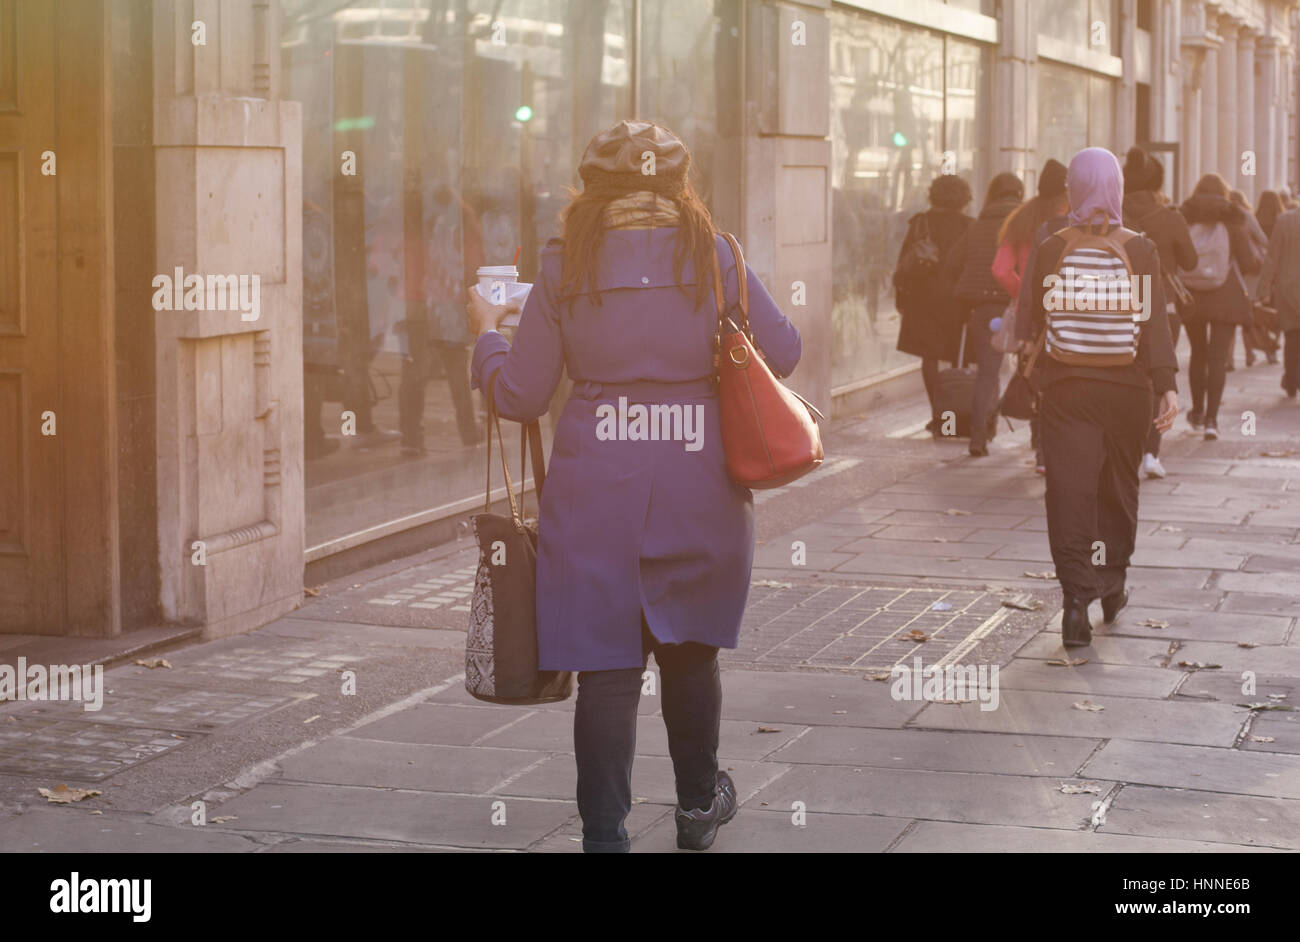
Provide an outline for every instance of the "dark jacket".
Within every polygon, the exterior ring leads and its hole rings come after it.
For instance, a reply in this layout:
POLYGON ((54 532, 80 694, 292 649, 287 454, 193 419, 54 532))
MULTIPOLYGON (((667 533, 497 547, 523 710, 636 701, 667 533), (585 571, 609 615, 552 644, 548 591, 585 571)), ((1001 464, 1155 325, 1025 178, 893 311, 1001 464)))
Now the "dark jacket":
POLYGON ((896 305, 901 316, 897 350, 924 358, 954 361, 959 349, 961 324, 952 295, 951 273, 947 266, 948 257, 957 241, 967 232, 973 221, 971 217, 957 210, 934 208, 911 217, 899 256, 900 264, 915 242, 927 233, 940 252, 937 269, 924 278, 907 278, 899 270, 895 272, 896 305))
POLYGON ((1004 221, 1020 204, 1019 200, 1005 199, 987 203, 962 239, 955 244, 948 263, 950 276, 955 278, 954 296, 967 304, 1006 303, 1011 299, 992 274, 992 266, 998 245, 998 235, 1004 221))
POLYGON ((1198 259, 1197 252, 1191 239, 1187 222, 1176 208, 1159 201, 1153 191, 1141 190, 1127 193, 1123 201, 1123 222, 1125 227, 1143 233, 1156 244, 1162 268, 1166 272, 1195 269, 1198 259))
MULTIPOLYGON (((1142 325, 1136 359, 1129 365, 1104 367, 1066 364, 1053 359, 1044 351, 1038 359, 1040 381, 1043 387, 1063 379, 1083 378, 1147 388, 1149 383, 1158 395, 1176 388, 1175 376, 1177 365, 1166 309, 1162 271, 1157 247, 1148 237, 1136 236, 1127 243, 1127 251, 1135 275, 1150 275, 1151 311, 1150 319, 1142 325)), ((1025 279, 1020 300, 1021 310, 1029 310, 1032 316, 1017 318, 1017 338, 1032 341, 1045 330, 1046 314, 1044 303, 1045 291, 1042 287, 1049 275, 1057 273, 1065 243, 1062 237, 1052 234, 1031 253, 1029 265, 1030 276, 1025 279)))
POLYGON ((1188 225, 1224 223, 1228 230, 1231 256, 1235 269, 1221 286, 1209 291, 1192 290, 1195 308, 1184 317, 1190 322, 1206 321, 1247 325, 1251 323, 1251 306, 1243 277, 1260 272, 1261 262, 1252 247, 1244 210, 1221 197, 1201 193, 1190 198, 1179 208, 1188 225))

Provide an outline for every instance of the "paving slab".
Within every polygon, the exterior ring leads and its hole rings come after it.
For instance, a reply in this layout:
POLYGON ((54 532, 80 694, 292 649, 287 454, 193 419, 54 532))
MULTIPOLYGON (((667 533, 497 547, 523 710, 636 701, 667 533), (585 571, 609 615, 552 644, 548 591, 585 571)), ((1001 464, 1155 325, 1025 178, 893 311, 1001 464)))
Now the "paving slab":
MULTIPOLYGON (((351 737, 400 743, 425 743, 429 744, 467 746, 496 730, 518 721, 529 714, 518 709, 508 710, 496 709, 488 705, 435 704, 421 703, 363 726, 347 734, 351 737)), ((573 721, 566 716, 570 728, 573 721)))
MULTIPOLYGON (((1171 658, 1171 642, 1138 638, 1110 636, 1096 633, 1095 627, 1092 643, 1085 649, 1071 649, 1070 658, 1088 657, 1091 663, 1143 666, 1161 666, 1171 658)), ((1044 631, 1030 639, 1017 653, 1018 657, 1040 659, 1061 659, 1067 655, 1058 628, 1054 631, 1044 631)))
POLYGON ((247 853, 259 850, 259 844, 246 836, 225 832, 210 826, 168 827, 150 823, 145 815, 110 812, 95 814, 84 805, 77 807, 55 807, 34 806, 20 814, 0 821, 0 853, 247 853))
POLYGON ((1156 700, 1127 697, 1012 690, 1003 690, 997 710, 981 711, 977 704, 929 704, 912 723, 911 727, 1098 738, 1124 738, 1155 742, 1169 741, 1205 745, 1232 746, 1246 719, 1246 711, 1224 703, 1156 700), (1098 713, 1074 708, 1073 704, 1087 701, 1105 708, 1098 713))
POLYGON ((1203 641, 1190 641, 1180 647, 1172 663, 1183 661, 1222 665, 1220 669, 1227 673, 1236 672, 1240 681, 1240 672, 1247 671, 1277 675, 1300 677, 1300 646, 1291 645, 1262 647, 1250 649, 1240 647, 1235 643, 1226 643, 1203 641))
POLYGON ((1107 628, 1109 634, 1158 639, 1230 642, 1247 641, 1262 645, 1278 645, 1286 643, 1293 621, 1290 617, 1239 613, 1191 611, 1155 607, 1130 603, 1115 622, 1107 628), (1154 627, 1141 624, 1144 620, 1165 623, 1164 627, 1154 627))
POLYGON ((408 843, 461 847, 526 848, 558 828, 577 813, 573 801, 543 801, 495 796, 466 796, 346 786, 264 783, 221 805, 217 814, 237 816, 225 825, 228 829, 330 837, 348 837, 408 843), (494 802, 505 801, 505 825, 493 825, 494 802))
POLYGON ((1238 591, 1229 591, 1224 596, 1219 610, 1229 612, 1240 612, 1264 614, 1272 614, 1290 617, 1300 614, 1300 601, 1295 596, 1264 593, 1250 593, 1238 591))
POLYGON ((803 802, 808 811, 856 815, 866 814, 976 823, 1009 824, 1076 829, 1088 821, 1093 794, 1061 794, 1059 786, 1068 779, 970 773, 799 765, 759 791, 756 800, 768 802, 768 807, 791 808, 794 801, 803 802))
POLYGON ((1049 664, 1045 659, 1017 658, 999 671, 999 687, 1005 690, 1031 690, 1163 699, 1172 694, 1182 679, 1181 673, 1158 667, 1109 664, 1091 661, 1086 664, 1070 667, 1049 664))
POLYGON ((1102 830, 1108 833, 1164 837, 1175 834, 1186 839, 1294 849, 1300 848, 1300 800, 1236 795, 1133 785, 1125 787, 1111 804, 1102 830))
MULTIPOLYGON (((803 824, 794 824, 794 812, 756 807, 754 801, 740 809, 734 820, 721 829, 710 853, 877 853, 886 850, 911 822, 905 818, 879 816, 805 813, 802 817, 803 824)), ((666 816, 633 844, 633 852, 676 853, 676 825, 671 816, 666 816)))
POLYGON ((963 824, 921 820, 916 824, 892 850, 896 853, 959 853, 982 852, 1011 853, 1205 853, 1278 852, 1271 849, 1170 838, 1134 836, 1091 831, 1069 831, 1060 829, 963 824))
POLYGON ((1196 747, 1176 744, 1111 740, 1090 758, 1080 774, 1130 783, 1300 800, 1300 765, 1294 758, 1282 755, 1246 754, 1237 749, 1196 747))
POLYGON ((886 684, 864 680, 858 675, 805 674, 780 672, 731 671, 724 674, 723 719, 746 720, 777 727, 792 723, 811 726, 860 726, 886 728, 900 728, 920 711, 924 704, 893 700, 886 684))
MULTIPOLYGON (((493 747, 573 753, 573 720, 571 714, 552 712, 537 712, 484 738, 479 744, 493 747)), ((743 720, 723 720, 720 725, 719 758, 756 761, 765 758, 806 731, 808 727, 795 724, 784 724, 780 727, 761 726, 758 722, 743 720), (759 732, 760 728, 773 732, 759 732)), ((667 732, 661 716, 638 716, 636 745, 637 755, 669 756, 667 732)))
POLYGON ((1264 751, 1300 755, 1300 713, 1267 711, 1256 715, 1249 734, 1253 737, 1242 744, 1242 749, 1250 751, 1264 751), (1272 741, 1259 741, 1264 739, 1272 741))
POLYGON ((1082 764, 1100 744, 1100 740, 1041 736, 1026 736, 911 729, 897 730, 820 727, 812 729, 778 751, 772 758, 783 763, 963 772, 1002 773, 1016 775, 1069 776, 1082 764))
MULTIPOLYGON (((675 849, 676 826, 673 817, 674 806, 667 804, 640 802, 633 805, 625 822, 624 826, 632 842, 631 853, 646 852, 642 843, 647 833, 658 823, 666 821, 670 829, 670 849, 675 849)), ((582 824, 580 818, 575 816, 560 828, 529 848, 529 852, 581 854, 582 850, 582 824)))
MULTIPOLYGON (((577 773, 574 757, 570 755, 553 755, 514 778, 498 786, 493 795, 574 801, 577 773)), ((634 800, 673 805, 677 800, 672 762, 668 757, 644 755, 637 755, 633 763, 632 792, 634 800)), ((781 774, 788 767, 778 763, 720 759, 719 767, 730 772, 742 801, 764 784, 781 774)))
POLYGON ((329 739, 281 761, 281 778, 287 781, 406 789, 416 791, 467 793, 486 793, 502 782, 545 758, 547 753, 535 750, 502 749, 485 746, 454 746, 384 742, 359 738, 354 735, 329 739))

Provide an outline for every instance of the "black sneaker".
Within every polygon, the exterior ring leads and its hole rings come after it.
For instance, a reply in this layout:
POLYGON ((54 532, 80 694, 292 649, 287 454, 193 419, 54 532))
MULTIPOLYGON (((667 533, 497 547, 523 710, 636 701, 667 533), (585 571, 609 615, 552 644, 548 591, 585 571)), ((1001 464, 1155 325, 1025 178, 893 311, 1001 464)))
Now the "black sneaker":
POLYGON ((738 803, 734 784, 727 772, 720 770, 717 775, 717 788, 711 806, 707 809, 685 810, 678 806, 675 813, 677 829, 677 845, 679 849, 701 851, 706 850, 713 844, 719 827, 729 822, 737 813, 738 803))

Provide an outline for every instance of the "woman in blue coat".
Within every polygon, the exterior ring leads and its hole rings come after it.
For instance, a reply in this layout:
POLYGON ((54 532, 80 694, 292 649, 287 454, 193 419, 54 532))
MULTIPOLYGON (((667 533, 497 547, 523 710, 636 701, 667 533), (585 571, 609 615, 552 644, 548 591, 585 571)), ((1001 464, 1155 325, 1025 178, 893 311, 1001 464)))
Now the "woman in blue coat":
MULTIPOLYGON (((540 669, 579 671, 575 723, 578 799, 586 852, 626 852, 638 698, 648 654, 653 650, 661 675, 662 707, 676 776, 678 847, 703 850, 736 811, 736 788, 716 760, 721 704, 717 650, 736 647, 751 574, 754 540, 752 493, 731 481, 725 469, 712 360, 717 320, 712 275, 716 257, 722 266, 728 308, 737 302, 735 261, 687 178, 690 156, 682 142, 661 126, 626 120, 592 139, 578 169, 585 186, 563 213, 563 239, 552 239, 542 252, 540 271, 524 305, 514 345, 494 330, 507 311, 469 292, 469 329, 478 336, 472 358, 472 384, 485 389, 495 374, 494 396, 501 416, 525 423, 545 413, 565 366, 574 386, 555 431, 539 522, 537 615, 540 669)), ((775 374, 792 372, 802 352, 799 334, 751 271, 747 274, 751 330, 775 374)))

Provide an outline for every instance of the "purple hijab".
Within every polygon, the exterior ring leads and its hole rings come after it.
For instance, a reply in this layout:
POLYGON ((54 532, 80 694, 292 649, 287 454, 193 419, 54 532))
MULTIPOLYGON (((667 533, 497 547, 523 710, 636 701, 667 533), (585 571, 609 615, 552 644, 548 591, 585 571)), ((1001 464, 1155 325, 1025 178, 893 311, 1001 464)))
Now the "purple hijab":
POLYGON ((1067 187, 1070 206, 1069 221, 1071 225, 1084 225, 1090 222, 1097 210, 1103 210, 1109 222, 1118 225, 1122 223, 1123 176, 1118 158, 1107 149, 1090 146, 1078 152, 1071 161, 1068 170, 1067 187))

